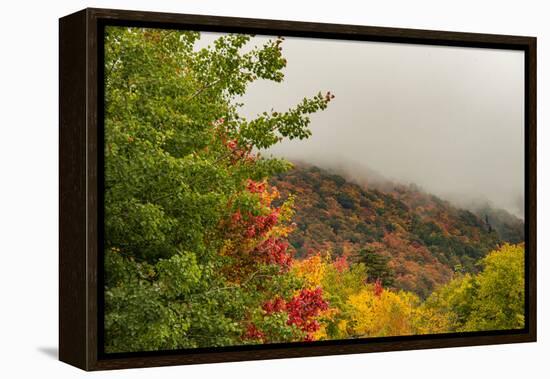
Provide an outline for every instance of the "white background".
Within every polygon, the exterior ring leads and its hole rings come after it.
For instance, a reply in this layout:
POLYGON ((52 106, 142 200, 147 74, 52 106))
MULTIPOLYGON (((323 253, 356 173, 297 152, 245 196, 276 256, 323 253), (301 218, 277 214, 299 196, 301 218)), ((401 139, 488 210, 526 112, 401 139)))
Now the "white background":
POLYGON ((118 371, 87 374, 94 377, 115 378, 197 378, 202 377, 243 378, 347 377, 468 378, 541 378, 550 375, 549 323, 548 280, 549 267, 546 255, 550 241, 547 233, 550 211, 545 195, 549 182, 550 136, 547 129, 549 93, 550 27, 545 1, 423 1, 319 1, 277 0, 271 1, 205 0, 51 1, 6 0, 2 4, 2 19, 0 23, 0 93, 2 97, 0 112, 0 253, 0 376, 4 378, 71 378, 84 376, 84 372, 57 361, 57 325, 58 171, 57 164, 58 134, 57 130, 58 110, 58 18, 87 6, 278 19, 522 35, 538 36, 538 147, 538 201, 539 343, 462 348, 234 363, 118 371))

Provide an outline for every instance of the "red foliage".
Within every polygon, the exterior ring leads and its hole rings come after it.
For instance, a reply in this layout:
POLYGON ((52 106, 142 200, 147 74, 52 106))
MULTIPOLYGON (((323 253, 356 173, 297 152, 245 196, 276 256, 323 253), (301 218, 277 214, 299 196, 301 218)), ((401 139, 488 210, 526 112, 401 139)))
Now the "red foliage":
POLYGON ((249 179, 246 183, 246 192, 258 194, 261 202, 268 214, 255 215, 248 211, 237 210, 230 215, 229 219, 220 225, 225 235, 232 236, 233 248, 223 251, 225 255, 233 257, 233 262, 224 272, 227 278, 238 282, 257 269, 258 264, 278 265, 283 273, 290 268, 293 256, 285 239, 277 235, 275 228, 280 220, 281 208, 271 206, 272 200, 278 197, 278 193, 276 189, 269 193, 266 182, 257 182, 249 179))
POLYGON ((349 268, 348 256, 346 255, 342 255, 342 256, 335 259, 333 263, 334 266, 337 271, 341 273, 349 268))
POLYGON ((231 150, 235 151, 237 148, 238 147, 237 140, 233 139, 226 142, 226 146, 231 150))
POLYGON ((248 340, 259 340, 263 342, 265 338, 265 333, 264 333, 260 330, 252 323, 251 323, 249 324, 248 324, 247 328, 243 336, 243 339, 248 340))
POLYGON ((318 330, 320 326, 319 322, 314 318, 322 312, 328 309, 328 302, 323 299, 323 292, 321 288, 318 288, 314 290, 302 289, 299 294, 295 296, 285 305, 289 316, 287 324, 296 326, 307 334, 306 340, 311 340, 313 337, 313 333, 318 330))
POLYGON ((264 182, 257 182, 250 179, 248 179, 247 182, 247 190, 252 193, 260 193, 265 191, 266 189, 266 183, 264 182))
POLYGON ((380 279, 377 279, 374 284, 374 292, 375 296, 380 297, 384 289, 382 283, 380 279))
POLYGON ((314 290, 302 289, 299 294, 293 297, 289 302, 277 296, 273 301, 265 302, 262 308, 269 315, 279 312, 287 312, 288 316, 287 325, 294 325, 299 329, 306 333, 305 341, 312 341, 314 338, 314 333, 320 329, 320 323, 316 318, 324 311, 328 309, 329 305, 323 298, 323 292, 320 287, 314 290))
POLYGON ((245 147, 239 145, 237 140, 233 139, 227 140, 223 139, 225 145, 230 152, 230 158, 231 164, 235 164, 240 161, 249 162, 253 161, 257 158, 251 151, 251 146, 243 146, 245 147))
POLYGON ((231 164, 235 164, 242 160, 242 161, 247 162, 255 161, 256 157, 251 151, 253 146, 248 145, 244 146, 240 146, 236 138, 230 139, 228 133, 224 118, 220 118, 212 122, 212 124, 216 130, 219 138, 223 144, 229 151, 228 157, 230 160, 231 164))
POLYGON ((289 269, 291 265, 292 261, 292 255, 288 251, 288 243, 280 239, 270 237, 254 249, 252 253, 259 261, 268 264, 275 264, 281 267, 285 271, 289 269))
POLYGON ((241 223, 242 219, 242 215, 240 211, 238 210, 232 215, 231 220, 231 225, 234 226, 238 225, 241 223))
POLYGON ((263 216, 255 216, 249 215, 249 219, 248 226, 244 235, 248 238, 260 237, 264 235, 275 226, 278 220, 280 211, 277 207, 270 214, 263 216))
POLYGON ((280 209, 275 207, 270 214, 265 215, 255 216, 249 213, 243 216, 241 212, 237 211, 231 216, 231 220, 229 225, 229 229, 235 232, 242 231, 244 236, 248 239, 265 236, 264 235, 276 225, 279 218, 280 209))
POLYGON ((285 300, 279 297, 276 297, 275 300, 271 301, 267 301, 262 307, 262 308, 266 313, 268 315, 279 312, 286 311, 286 304, 285 300))

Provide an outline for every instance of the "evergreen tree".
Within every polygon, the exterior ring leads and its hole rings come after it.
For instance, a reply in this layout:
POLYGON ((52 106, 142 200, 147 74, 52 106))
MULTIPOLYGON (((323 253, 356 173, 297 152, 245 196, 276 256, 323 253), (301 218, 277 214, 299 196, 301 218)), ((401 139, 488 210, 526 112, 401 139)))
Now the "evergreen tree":
POLYGON ((385 256, 380 253, 376 252, 371 249, 365 248, 360 251, 359 256, 359 261, 365 265, 367 274, 367 280, 373 283, 380 280, 384 287, 389 287, 394 284, 395 274, 393 270, 389 265, 390 258, 385 256))

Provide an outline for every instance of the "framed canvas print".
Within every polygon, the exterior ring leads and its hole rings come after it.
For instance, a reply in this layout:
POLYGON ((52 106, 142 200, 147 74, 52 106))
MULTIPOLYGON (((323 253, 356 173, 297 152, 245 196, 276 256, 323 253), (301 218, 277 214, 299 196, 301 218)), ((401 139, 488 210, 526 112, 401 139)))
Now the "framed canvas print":
POLYGON ((60 360, 84 369, 92 370, 524 342, 536 341, 536 38, 525 37, 97 9, 88 9, 60 18, 60 360))

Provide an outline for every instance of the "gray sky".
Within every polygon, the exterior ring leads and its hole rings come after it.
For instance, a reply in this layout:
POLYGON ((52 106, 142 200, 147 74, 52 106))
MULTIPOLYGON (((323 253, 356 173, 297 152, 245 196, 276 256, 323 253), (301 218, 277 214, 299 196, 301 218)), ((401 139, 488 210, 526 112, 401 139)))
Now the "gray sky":
MULTIPOLYGON (((524 175, 523 136, 524 123, 523 90, 523 52, 502 50, 292 38, 288 37, 283 44, 283 53, 288 61, 283 84, 264 81, 253 83, 242 100, 245 104, 242 114, 250 118, 272 108, 281 112, 316 92, 330 90, 336 96, 327 109, 312 116, 312 137, 303 141, 284 142, 270 150, 271 154, 322 166, 342 166, 361 178, 367 168, 390 180, 405 184, 415 183, 428 191, 455 202, 488 201, 523 218, 524 175)), ((260 44, 263 37, 256 37, 250 44, 260 44)), ((214 34, 204 37, 205 41, 211 40, 214 34)))

